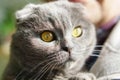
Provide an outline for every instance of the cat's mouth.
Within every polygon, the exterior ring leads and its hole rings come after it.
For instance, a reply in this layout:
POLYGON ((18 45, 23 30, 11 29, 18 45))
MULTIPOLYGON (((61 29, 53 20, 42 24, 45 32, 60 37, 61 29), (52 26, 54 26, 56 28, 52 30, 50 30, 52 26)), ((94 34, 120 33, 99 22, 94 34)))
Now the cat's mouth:
MULTIPOLYGON (((54 65, 54 70, 60 70, 61 71, 62 69, 64 69, 67 63, 72 62, 72 60, 71 57, 69 56, 69 53, 65 51, 62 51, 62 50, 61 51, 56 51, 56 52, 49 54, 49 56, 53 56, 48 58, 51 58, 50 60, 48 59, 47 60, 49 60, 50 63, 51 65, 54 65)), ((48 57, 48 56, 47 56, 48 57)), ((46 64, 47 64, 47 63, 46 64)))

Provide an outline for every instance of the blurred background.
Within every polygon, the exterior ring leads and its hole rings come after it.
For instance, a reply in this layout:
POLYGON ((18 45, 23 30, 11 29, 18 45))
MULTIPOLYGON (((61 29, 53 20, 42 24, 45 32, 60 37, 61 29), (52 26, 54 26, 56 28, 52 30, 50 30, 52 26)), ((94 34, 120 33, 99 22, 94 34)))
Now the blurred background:
POLYGON ((31 3, 42 3, 45 1, 43 0, 0 0, 0 80, 1 80, 1 78, 3 71, 4 70, 7 63, 9 59, 9 48, 11 40, 11 35, 14 33, 15 29, 15 18, 14 13, 15 15, 16 10, 18 10, 24 7, 26 4, 31 3))

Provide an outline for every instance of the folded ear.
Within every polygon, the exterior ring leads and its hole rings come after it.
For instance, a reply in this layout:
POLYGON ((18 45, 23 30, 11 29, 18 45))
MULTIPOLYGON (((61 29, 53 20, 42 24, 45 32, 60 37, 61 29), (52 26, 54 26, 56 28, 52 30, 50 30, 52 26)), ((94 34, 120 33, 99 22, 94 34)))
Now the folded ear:
POLYGON ((27 5, 23 8, 24 9, 19 10, 15 13, 16 19, 19 23, 20 22, 24 20, 29 17, 31 17, 29 16, 33 13, 33 9, 38 6, 34 4, 29 4, 27 5))

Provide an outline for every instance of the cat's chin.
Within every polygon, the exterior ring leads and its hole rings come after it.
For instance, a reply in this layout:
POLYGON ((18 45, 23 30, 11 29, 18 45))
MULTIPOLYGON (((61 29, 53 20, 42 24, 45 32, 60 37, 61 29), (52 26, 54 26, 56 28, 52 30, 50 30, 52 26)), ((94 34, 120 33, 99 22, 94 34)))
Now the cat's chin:
POLYGON ((68 60, 65 65, 66 70, 67 69, 71 69, 69 68, 76 62, 72 60, 68 60))
POLYGON ((84 65, 81 60, 76 60, 78 61, 73 60, 69 60, 71 61, 66 62, 64 69, 65 70, 63 70, 66 75, 70 75, 69 74, 73 75, 80 71, 81 71, 81 70, 84 65))

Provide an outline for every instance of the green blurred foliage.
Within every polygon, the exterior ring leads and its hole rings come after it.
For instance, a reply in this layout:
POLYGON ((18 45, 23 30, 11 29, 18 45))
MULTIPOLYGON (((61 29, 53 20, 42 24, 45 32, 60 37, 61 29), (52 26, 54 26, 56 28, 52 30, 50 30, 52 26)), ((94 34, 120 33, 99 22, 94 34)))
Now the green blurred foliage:
POLYGON ((9 10, 5 9, 4 17, 2 21, 1 19, 0 26, 0 33, 2 38, 8 36, 6 35, 10 35, 8 34, 14 30, 15 19, 14 21, 14 18, 13 13, 12 12, 14 11, 7 9, 9 10))

